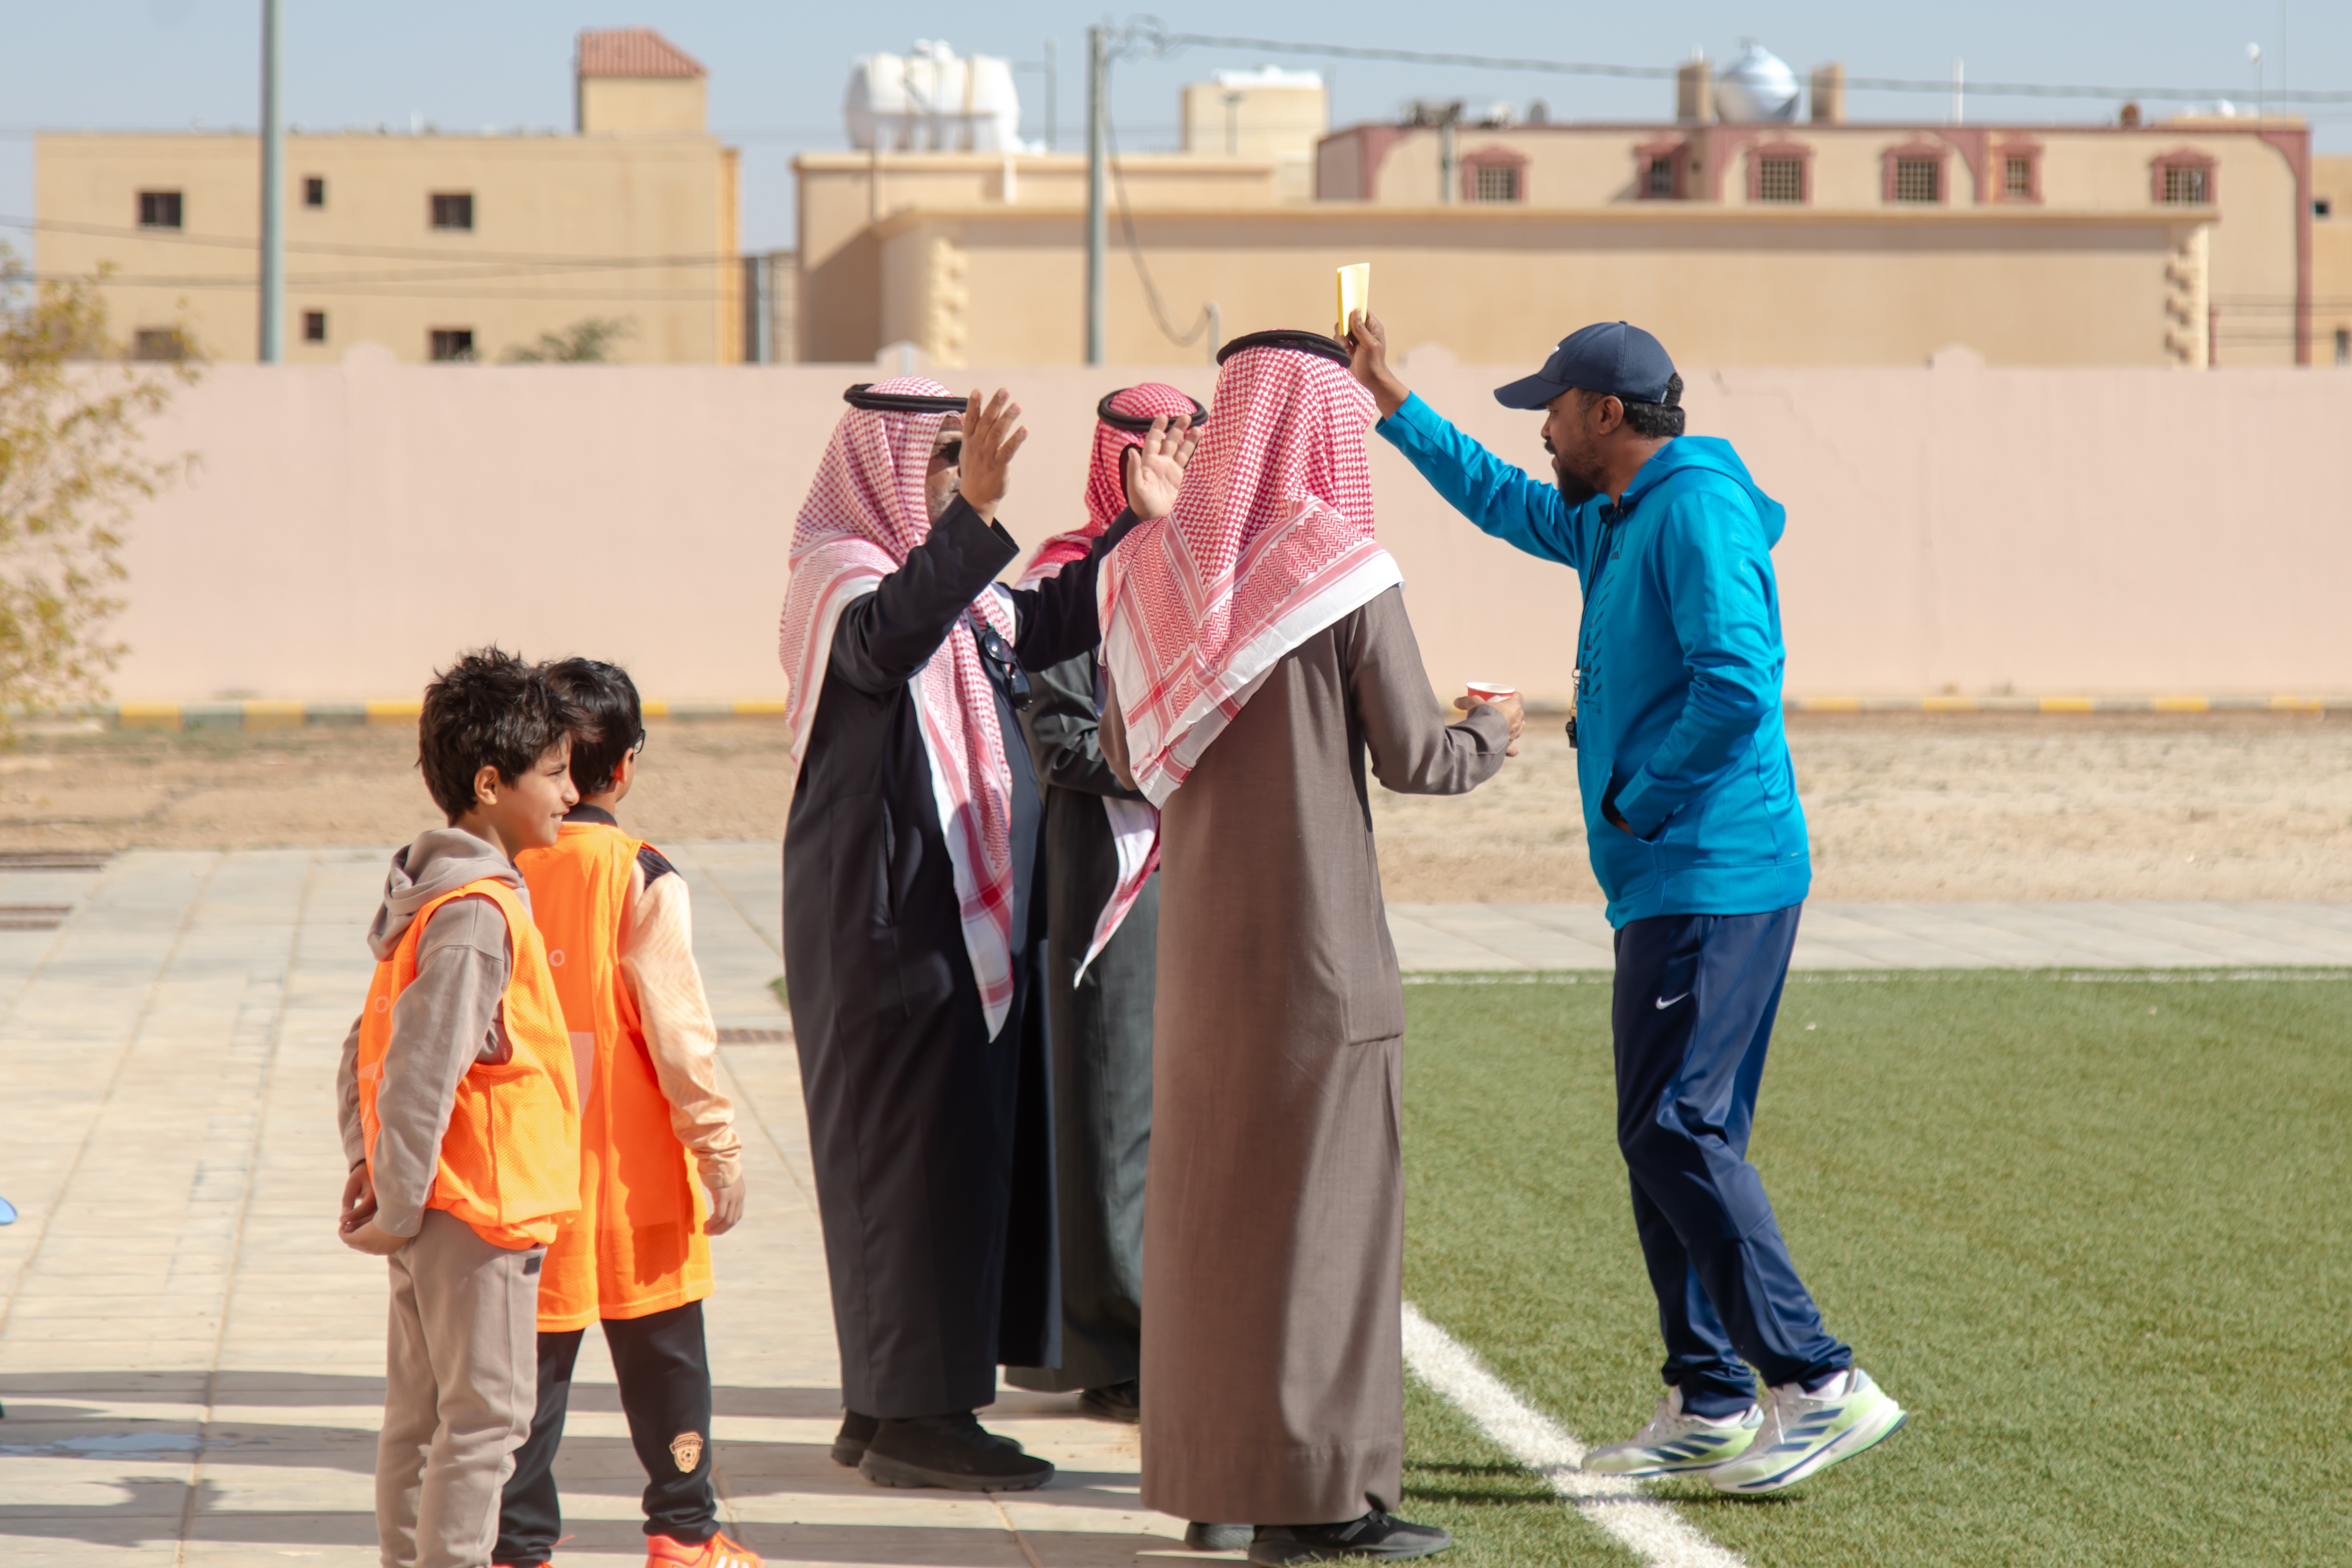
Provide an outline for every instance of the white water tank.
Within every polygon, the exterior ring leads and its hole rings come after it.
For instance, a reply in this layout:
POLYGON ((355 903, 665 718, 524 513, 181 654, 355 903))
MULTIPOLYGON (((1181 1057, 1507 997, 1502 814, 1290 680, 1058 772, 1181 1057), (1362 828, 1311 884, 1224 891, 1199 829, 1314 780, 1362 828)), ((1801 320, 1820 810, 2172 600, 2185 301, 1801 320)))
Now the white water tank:
POLYGON ((1788 121, 1796 120, 1801 89, 1796 74, 1787 63, 1752 40, 1748 40, 1741 55, 1715 80, 1714 99, 1719 119, 1727 122, 1788 121))
POLYGON ((984 56, 958 57, 945 42, 919 39, 906 55, 876 54, 855 60, 843 107, 851 146, 858 150, 1009 152, 1030 151, 1018 138, 1019 103, 1009 61, 984 56))

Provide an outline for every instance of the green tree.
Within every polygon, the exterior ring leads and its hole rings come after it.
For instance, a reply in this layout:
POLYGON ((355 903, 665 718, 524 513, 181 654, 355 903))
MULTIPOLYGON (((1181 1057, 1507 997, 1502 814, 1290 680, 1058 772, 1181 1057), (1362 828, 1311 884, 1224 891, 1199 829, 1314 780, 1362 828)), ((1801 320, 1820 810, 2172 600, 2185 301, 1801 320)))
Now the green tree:
POLYGON ((124 602, 114 591, 128 576, 121 558, 132 509, 184 470, 190 457, 157 459, 145 449, 142 426, 166 405, 176 384, 195 380, 195 363, 133 364, 110 335, 97 279, 30 283, 14 252, 0 246, 0 741, 13 739, 16 716, 100 699, 124 646, 107 636, 108 624, 124 602))
POLYGON ((509 346, 500 356, 504 363, 608 363, 618 342, 635 334, 633 318, 591 318, 578 320, 561 332, 542 332, 535 343, 509 346))

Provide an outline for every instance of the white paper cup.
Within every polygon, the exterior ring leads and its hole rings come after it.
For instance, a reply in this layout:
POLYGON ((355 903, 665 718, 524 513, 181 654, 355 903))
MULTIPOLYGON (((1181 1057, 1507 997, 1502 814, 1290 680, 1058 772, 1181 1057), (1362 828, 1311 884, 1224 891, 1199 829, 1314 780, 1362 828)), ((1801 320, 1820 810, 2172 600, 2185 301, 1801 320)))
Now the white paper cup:
POLYGON ((1505 684, 1479 681, 1465 682, 1468 695, 1480 701, 1494 702, 1516 694, 1516 687, 1505 684))

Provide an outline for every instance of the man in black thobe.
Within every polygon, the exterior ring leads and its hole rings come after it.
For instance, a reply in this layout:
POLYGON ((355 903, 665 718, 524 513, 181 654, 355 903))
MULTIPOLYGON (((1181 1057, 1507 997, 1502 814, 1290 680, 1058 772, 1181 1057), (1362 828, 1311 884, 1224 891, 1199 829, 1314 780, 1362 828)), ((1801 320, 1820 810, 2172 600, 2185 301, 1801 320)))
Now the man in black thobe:
POLYGON ((1133 524, 1123 517, 1088 558, 1032 591, 993 585, 1019 548, 994 518, 1012 455, 1025 435, 1004 392, 953 419, 944 387, 908 378, 856 390, 795 536, 795 595, 787 601, 784 658, 795 679, 797 781, 784 840, 786 966, 839 1340, 845 1417, 833 1456, 878 1484, 1011 1490, 1042 1484, 1053 1468, 982 1430, 972 1413, 993 1399, 998 1364, 1056 1365, 1059 1333, 1049 1049, 1041 998, 1044 913, 1033 892, 1042 810, 1017 712, 1030 701, 1028 675, 1097 644, 1096 562, 1133 524), (998 923, 1011 973, 977 978, 968 898, 976 852, 948 841, 941 808, 975 769, 1009 780, 1009 930, 998 923), (940 751, 940 712, 922 696, 933 658, 969 662, 976 647, 1002 758, 940 751), (847 591, 817 580, 843 541, 882 562, 847 591), (957 756, 965 772, 935 780, 934 757, 957 756), (802 591, 843 599, 810 613, 802 591))
MULTIPOLYGON (((1028 1390, 1079 1393, 1081 1409, 1097 1417, 1133 1423, 1139 1419, 1143 1205, 1152 1113, 1152 1031, 1160 884, 1150 852, 1156 841, 1157 814, 1141 794, 1119 784, 1100 749, 1097 660, 1091 652, 1040 673, 1024 722, 1043 792, 1048 991, 1055 1079, 1064 1338, 1060 1368, 1011 1368, 1006 1381, 1028 1390)), ((1046 541, 1023 575, 1033 586, 1080 559, 1128 507, 1128 473, 1157 420, 1181 420, 1197 434, 1206 415, 1198 401, 1171 385, 1149 382, 1114 392, 1099 402, 1081 528, 1046 541)))
POLYGON ((1097 925, 1121 880, 1118 838, 1105 806, 1107 798, 1148 814, 1143 796, 1118 784, 1100 753, 1095 657, 1090 653, 1045 670, 1033 683, 1036 697, 1025 718, 1044 793, 1045 873, 1049 928, 1047 969, 1056 1093, 1063 1316, 1062 1354, 1058 1371, 1023 1368, 1008 1375, 1019 1387, 1081 1393, 1081 1406, 1094 1416, 1130 1422, 1138 1420, 1143 1205, 1151 1119, 1151 1051, 1159 883, 1152 873, 1099 953, 1086 961, 1097 925))

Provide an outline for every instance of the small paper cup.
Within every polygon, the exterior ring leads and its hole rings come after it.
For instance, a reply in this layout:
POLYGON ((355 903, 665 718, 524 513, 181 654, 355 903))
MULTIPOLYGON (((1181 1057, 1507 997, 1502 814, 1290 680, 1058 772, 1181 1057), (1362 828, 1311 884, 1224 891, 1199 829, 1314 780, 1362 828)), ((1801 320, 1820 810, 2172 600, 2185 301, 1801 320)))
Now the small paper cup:
POLYGON ((1505 684, 1478 681, 1465 682, 1468 694, 1477 700, 1491 703, 1516 694, 1516 687, 1505 684))

